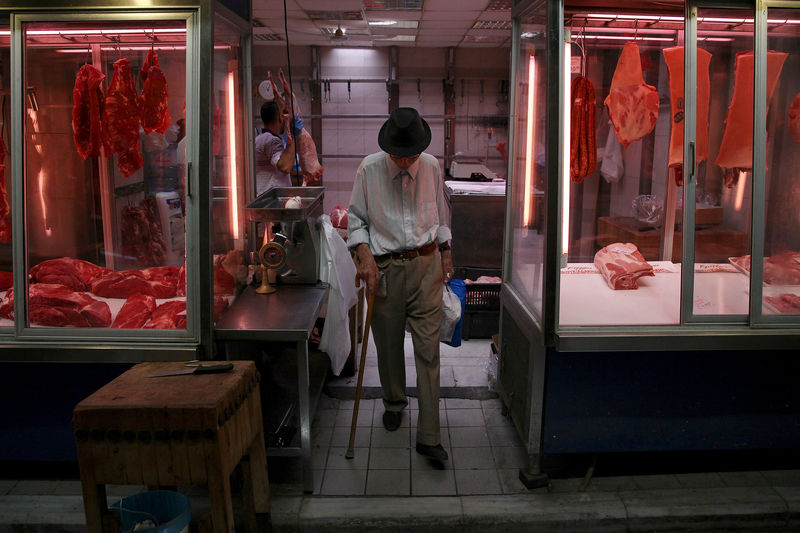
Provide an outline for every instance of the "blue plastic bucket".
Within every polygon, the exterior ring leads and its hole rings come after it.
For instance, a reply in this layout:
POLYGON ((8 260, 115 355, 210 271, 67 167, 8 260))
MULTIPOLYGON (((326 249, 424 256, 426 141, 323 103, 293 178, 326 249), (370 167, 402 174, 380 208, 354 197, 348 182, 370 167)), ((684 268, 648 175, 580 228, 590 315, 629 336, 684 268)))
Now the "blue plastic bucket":
POLYGON ((136 525, 146 520, 151 520, 155 526, 143 529, 136 529, 137 533, 180 533, 187 531, 191 518, 191 507, 189 501, 184 495, 177 492, 165 490, 156 490, 139 493, 122 499, 122 500, 111 505, 111 509, 119 511, 122 527, 124 533, 133 532, 136 525))

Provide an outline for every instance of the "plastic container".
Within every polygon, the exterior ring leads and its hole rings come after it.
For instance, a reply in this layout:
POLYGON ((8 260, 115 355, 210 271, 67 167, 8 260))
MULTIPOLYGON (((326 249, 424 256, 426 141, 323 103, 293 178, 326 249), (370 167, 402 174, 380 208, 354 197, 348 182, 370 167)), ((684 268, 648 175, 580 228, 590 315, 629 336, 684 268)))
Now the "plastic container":
POLYGON ((140 493, 124 498, 110 506, 111 510, 119 511, 123 533, 133 532, 136 525, 148 520, 152 521, 155 526, 136 529, 136 533, 188 533, 191 519, 191 507, 189 501, 184 495, 177 492, 165 490, 155 490, 140 493))

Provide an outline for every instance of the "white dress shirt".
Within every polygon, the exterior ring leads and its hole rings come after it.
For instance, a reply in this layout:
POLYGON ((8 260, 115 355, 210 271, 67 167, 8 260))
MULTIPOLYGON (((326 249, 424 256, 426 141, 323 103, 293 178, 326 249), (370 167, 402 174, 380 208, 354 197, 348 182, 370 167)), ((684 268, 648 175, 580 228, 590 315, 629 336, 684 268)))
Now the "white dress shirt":
POLYGON ((444 190, 444 181, 438 160, 430 154, 422 153, 406 172, 401 170, 384 151, 364 157, 357 171, 348 213, 348 246, 351 250, 363 243, 367 243, 374 256, 415 249, 435 241, 440 244, 451 240, 450 213, 444 190))

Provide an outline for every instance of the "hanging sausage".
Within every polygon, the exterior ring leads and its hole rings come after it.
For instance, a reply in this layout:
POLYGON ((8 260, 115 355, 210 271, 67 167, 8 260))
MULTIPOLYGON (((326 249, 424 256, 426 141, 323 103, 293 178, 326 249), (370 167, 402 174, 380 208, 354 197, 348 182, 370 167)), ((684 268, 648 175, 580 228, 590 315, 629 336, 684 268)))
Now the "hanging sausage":
POLYGON ((570 156, 571 164, 570 173, 572 181, 579 183, 594 171, 597 159, 596 134, 596 108, 595 91, 593 85, 589 79, 580 75, 573 80, 571 88, 571 125, 570 156))

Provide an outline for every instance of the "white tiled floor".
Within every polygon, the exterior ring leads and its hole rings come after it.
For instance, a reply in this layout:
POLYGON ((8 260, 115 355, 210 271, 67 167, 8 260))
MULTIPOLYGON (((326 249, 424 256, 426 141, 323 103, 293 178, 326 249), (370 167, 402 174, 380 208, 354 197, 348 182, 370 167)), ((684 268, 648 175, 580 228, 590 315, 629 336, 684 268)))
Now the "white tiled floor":
MULTIPOLYGON (((440 401, 441 442, 451 457, 443 467, 420 456, 415 449, 415 432, 418 410, 416 398, 411 396, 398 431, 388 432, 382 425, 383 406, 380 399, 364 399, 360 401, 353 459, 345 459, 355 401, 335 399, 322 395, 312 424, 313 466, 315 473, 315 495, 462 495, 518 493, 526 490, 518 478, 519 468, 525 466, 527 458, 510 420, 501 414, 501 401, 496 398, 481 400, 477 399, 444 397, 440 401)), ((458 392, 458 386, 481 392, 481 396, 491 395, 488 374, 491 339, 470 339, 457 348, 441 345, 441 362, 442 388, 449 387, 449 393, 458 392)), ((369 339, 364 382, 364 387, 379 387, 375 346, 369 339)), ((413 386, 416 380, 410 336, 406 335, 407 385, 413 386)), ((329 385, 340 387, 355 387, 357 376, 330 379, 329 385)))

